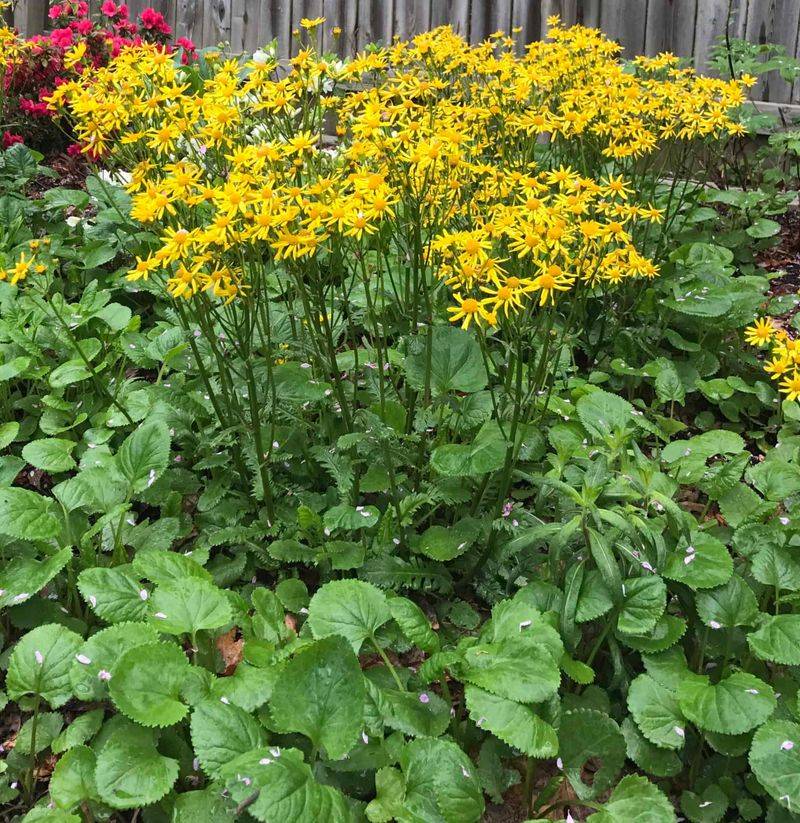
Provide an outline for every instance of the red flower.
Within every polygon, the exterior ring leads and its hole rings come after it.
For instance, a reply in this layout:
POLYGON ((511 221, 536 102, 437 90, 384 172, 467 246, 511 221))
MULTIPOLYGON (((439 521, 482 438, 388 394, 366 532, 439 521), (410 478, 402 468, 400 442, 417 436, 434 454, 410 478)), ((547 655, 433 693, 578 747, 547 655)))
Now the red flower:
POLYGON ((100 8, 101 13, 109 17, 113 17, 117 14, 118 10, 116 3, 112 0, 105 0, 100 8))
POLYGON ((149 30, 158 32, 167 35, 171 34, 171 27, 167 24, 163 15, 152 8, 145 8, 140 16, 141 22, 143 27, 149 30))
POLYGON ((16 144, 21 144, 24 142, 24 138, 20 135, 9 131, 5 131, 2 136, 2 144, 4 149, 7 149, 16 144))

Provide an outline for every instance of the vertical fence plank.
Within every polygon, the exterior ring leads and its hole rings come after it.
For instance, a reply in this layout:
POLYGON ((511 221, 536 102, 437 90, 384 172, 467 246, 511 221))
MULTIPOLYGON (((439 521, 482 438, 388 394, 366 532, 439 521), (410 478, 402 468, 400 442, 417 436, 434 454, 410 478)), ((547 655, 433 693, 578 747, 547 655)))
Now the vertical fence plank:
POLYGON ((712 50, 716 43, 718 38, 725 35, 727 29, 731 38, 742 37, 746 23, 747 0, 730 0, 730 6, 728 0, 703 0, 698 5, 694 49, 694 65, 700 71, 706 71, 708 67, 708 61, 712 50))
POLYGON ((636 3, 629 3, 624 0, 604 0, 601 6, 600 21, 600 27, 610 38, 619 42, 623 47, 625 57, 629 58, 641 54, 644 50, 648 2, 644 0, 636 3))
POLYGON ((578 0, 577 9, 577 21, 583 25, 589 27, 600 27, 601 0, 578 0))
POLYGON ((190 39, 199 47, 204 44, 202 7, 199 0, 178 0, 176 7, 176 22, 175 27, 176 37, 184 37, 190 39))
POLYGON ((687 58, 692 58, 694 53, 697 17, 701 13, 699 0, 673 0, 671 41, 668 45, 668 49, 677 55, 687 58))
POLYGON ((541 3, 528 2, 528 0, 514 0, 512 11, 512 29, 516 30, 515 35, 518 53, 524 53, 526 44, 540 38, 542 25, 541 10, 541 3))
MULTIPOLYGON (((798 26, 800 26, 800 4, 793 0, 750 0, 745 31, 745 37, 748 41, 761 44, 772 43, 784 46, 790 55, 796 54, 798 43, 798 26)), ((778 72, 772 72, 761 77, 751 93, 754 98, 774 102, 789 102, 791 95, 791 84, 782 79, 778 72)))
POLYGON ((43 32, 47 27, 48 20, 47 16, 49 5, 47 0, 25 0, 16 4, 13 9, 13 25, 24 35, 29 37, 43 32))

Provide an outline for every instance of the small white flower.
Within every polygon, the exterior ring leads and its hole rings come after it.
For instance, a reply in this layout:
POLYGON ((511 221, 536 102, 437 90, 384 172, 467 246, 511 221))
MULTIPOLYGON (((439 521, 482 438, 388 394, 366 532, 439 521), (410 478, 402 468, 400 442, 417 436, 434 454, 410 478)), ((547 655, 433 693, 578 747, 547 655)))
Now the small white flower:
POLYGON ((193 771, 197 772, 199 770, 200 766, 199 760, 196 756, 193 760, 192 765, 193 771))
POLYGON ((226 705, 228 705, 230 704, 230 700, 225 696, 223 696, 220 698, 220 702, 226 705))
POLYGON ((76 654, 76 660, 83 665, 88 665, 91 663, 91 659, 85 655, 81 654, 76 654))
POLYGON ((685 552, 687 554, 691 554, 695 553, 695 549, 693 545, 690 545, 686 547, 685 552))
POLYGON ((20 602, 26 599, 30 596, 30 593, 24 592, 18 594, 13 598, 13 602, 20 602))
POLYGON ((278 441, 276 439, 274 442, 273 440, 272 446, 273 450, 278 450, 280 447, 280 445, 278 441))
POLYGON ((269 749, 270 753, 275 758, 276 758, 280 757, 281 753, 280 749, 278 747, 274 747, 269 749))
POLYGON ((101 669, 98 673, 99 680, 107 682, 111 679, 111 674, 108 670, 101 669))
POLYGON ((559 756, 556 761, 556 765, 558 769, 558 770, 562 771, 563 769, 563 762, 562 760, 559 756))
POLYGON ((90 595, 88 599, 89 599, 90 605, 93 607, 95 607, 97 603, 96 597, 92 595, 90 595))
POLYGON ((476 722, 476 726, 480 727, 486 722, 486 718, 484 717, 480 717, 476 722))
POLYGON ((399 538, 396 537, 392 539, 393 544, 396 545, 400 545, 401 542, 399 538))
POLYGON ((160 619, 167 619, 167 615, 165 613, 161 612, 156 612, 154 615, 155 618, 160 619))
POLYGON ((149 592, 145 589, 141 589, 139 592, 139 596, 141 600, 146 601, 149 597, 149 592))
POLYGON ((463 766, 461 766, 462 775, 466 778, 468 778, 471 776, 469 771, 463 766))
POLYGON ((779 522, 783 525, 785 526, 789 524, 790 520, 789 518, 785 516, 781 516, 780 518, 779 516, 779 522))
POLYGON ((685 557, 683 561, 686 566, 695 560, 696 556, 695 554, 690 554, 685 557))
POLYGON ((699 804, 699 808, 705 808, 713 804, 712 803, 711 801, 703 801, 705 802, 699 804))
POLYGON ((711 629, 717 630, 722 628, 722 626, 718 621, 712 620, 708 622, 711 629))
POLYGON ((151 469, 148 476, 147 485, 148 488, 152 486, 156 479, 156 471, 153 469, 151 469))
POLYGON ((673 730, 679 737, 684 738, 685 736, 685 731, 682 727, 678 726, 673 726, 673 730))
POLYGON ((519 623, 519 630, 521 631, 526 628, 533 624, 531 620, 524 620, 519 623))
POLYGON ((759 693, 760 692, 756 689, 745 689, 746 693, 753 695, 758 695, 759 693))
POLYGON ((419 696, 419 701, 424 704, 425 704, 429 703, 430 699, 430 698, 428 694, 423 692, 419 696))
POLYGON ((364 732, 361 733, 361 738, 364 744, 366 745, 369 743, 369 739, 368 735, 364 732))
POLYGON ((272 763, 273 762, 270 758, 264 757, 259 760, 259 764, 262 765, 268 765, 272 763))
POLYGON ((44 660, 44 658, 42 654, 39 650, 36 650, 34 654, 35 659, 37 663, 37 664, 42 665, 44 660))
POLYGON ((781 743, 780 749, 784 751, 791 751, 794 747, 794 742, 790 740, 786 740, 781 743))

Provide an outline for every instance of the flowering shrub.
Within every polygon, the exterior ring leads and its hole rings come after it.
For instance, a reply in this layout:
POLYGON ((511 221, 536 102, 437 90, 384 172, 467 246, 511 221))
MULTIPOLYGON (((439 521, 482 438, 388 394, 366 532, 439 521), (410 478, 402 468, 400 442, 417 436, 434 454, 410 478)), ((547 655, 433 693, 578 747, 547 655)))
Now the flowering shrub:
MULTIPOLYGON (((144 43, 165 46, 172 33, 162 14, 150 8, 144 10, 137 21, 130 20, 127 5, 105 0, 96 16, 90 16, 88 3, 81 0, 65 0, 50 7, 49 16, 53 29, 48 33, 23 39, 7 28, 0 30, 0 69, 2 73, 3 91, 0 123, 4 131, 3 143, 5 147, 22 140, 51 149, 62 143, 65 138, 52 121, 53 114, 45 100, 58 86, 81 77, 91 77, 92 72, 118 55, 123 48, 144 43)), ((183 50, 183 57, 188 60, 195 50, 191 41, 181 38, 177 43, 183 50)))

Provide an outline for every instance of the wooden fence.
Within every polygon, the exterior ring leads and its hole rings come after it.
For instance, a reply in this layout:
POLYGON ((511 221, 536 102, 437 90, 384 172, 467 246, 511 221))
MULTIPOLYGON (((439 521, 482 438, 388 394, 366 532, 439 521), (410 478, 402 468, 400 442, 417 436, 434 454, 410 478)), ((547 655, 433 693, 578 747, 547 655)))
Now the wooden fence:
MULTIPOLYGON (((566 24, 580 23, 601 28, 624 46, 626 56, 670 51, 693 60, 697 69, 705 70, 711 47, 729 23, 730 35, 757 43, 777 43, 785 46, 791 56, 799 55, 800 0, 149 0, 128 0, 132 17, 149 5, 163 13, 177 36, 189 37, 200 47, 227 41, 234 52, 251 51, 277 37, 281 56, 287 57, 296 45, 291 34, 303 17, 326 16, 324 48, 346 55, 372 42, 390 42, 395 35, 404 38, 447 22, 474 43, 497 31, 518 28, 521 42, 529 42, 544 36, 547 16, 558 13, 566 24), (330 32, 335 25, 342 29, 342 35, 334 39, 330 32)), ((22 33, 35 34, 47 27, 47 0, 17 0, 13 20, 22 33)), ((758 83, 755 98, 778 103, 800 103, 800 83, 789 84, 774 73, 758 83)))

